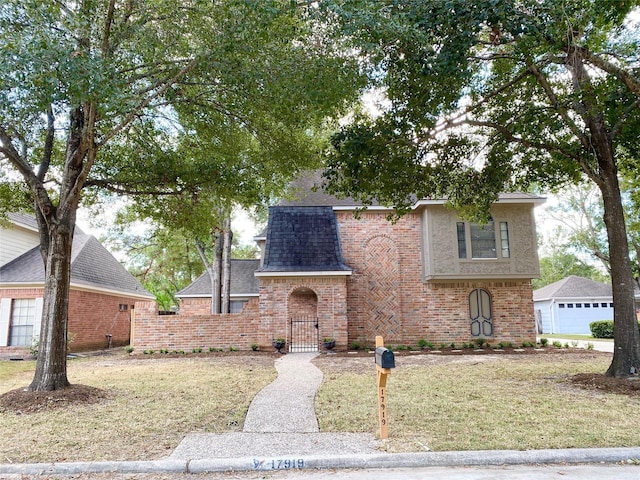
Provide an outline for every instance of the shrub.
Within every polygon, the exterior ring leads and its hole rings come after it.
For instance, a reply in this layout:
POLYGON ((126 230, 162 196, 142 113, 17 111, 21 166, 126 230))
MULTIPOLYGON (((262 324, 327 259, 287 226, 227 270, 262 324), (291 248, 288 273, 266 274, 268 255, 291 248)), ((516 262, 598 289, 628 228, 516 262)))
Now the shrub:
POLYGON ((39 341, 37 340, 32 340, 32 341, 29 347, 29 352, 32 357, 36 358, 38 357, 39 347, 39 341))
POLYGON ((427 340, 423 339, 419 339, 417 343, 417 345, 420 349, 424 349, 428 344, 427 340))
POLYGON ((258 351, 259 347, 260 346, 256 343, 252 343, 251 346, 251 350, 254 351, 258 351))
POLYGON ((589 325, 593 338, 614 338, 614 326, 612 320, 603 320, 601 321, 595 321, 590 323, 589 325))
POLYGON ((546 347, 548 345, 549 341, 549 339, 544 337, 540 339, 540 343, 542 347, 546 347))
POLYGON ((560 341, 556 340, 553 342, 553 346, 556 348, 561 349, 562 347, 562 343, 560 341))
POLYGON ((130 354, 134 351, 134 347, 133 347, 130 345, 129 345, 125 347, 125 352, 129 354, 130 354))

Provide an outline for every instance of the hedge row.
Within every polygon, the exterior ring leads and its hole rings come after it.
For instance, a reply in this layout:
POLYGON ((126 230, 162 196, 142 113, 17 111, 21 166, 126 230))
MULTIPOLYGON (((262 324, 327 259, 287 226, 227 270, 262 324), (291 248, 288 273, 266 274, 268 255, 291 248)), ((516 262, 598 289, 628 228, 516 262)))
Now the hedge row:
MULTIPOLYGON (((595 321, 590 323, 589 325, 593 338, 614 338, 614 324, 613 320, 604 320, 602 321, 595 321)), ((640 331, 640 322, 638 322, 638 327, 640 331)))

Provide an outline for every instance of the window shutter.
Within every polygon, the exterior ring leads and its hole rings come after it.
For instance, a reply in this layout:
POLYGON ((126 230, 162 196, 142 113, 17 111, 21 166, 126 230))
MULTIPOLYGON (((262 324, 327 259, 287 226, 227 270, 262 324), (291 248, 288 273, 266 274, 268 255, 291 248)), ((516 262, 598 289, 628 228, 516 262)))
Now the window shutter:
POLYGON ((9 328, 9 324, 11 311, 12 299, 8 298, 4 298, 0 300, 0 346, 8 346, 9 328))
POLYGON ((39 340, 41 325, 43 306, 43 298, 41 297, 35 299, 35 311, 34 315, 35 315, 33 327, 33 341, 38 341, 39 340))

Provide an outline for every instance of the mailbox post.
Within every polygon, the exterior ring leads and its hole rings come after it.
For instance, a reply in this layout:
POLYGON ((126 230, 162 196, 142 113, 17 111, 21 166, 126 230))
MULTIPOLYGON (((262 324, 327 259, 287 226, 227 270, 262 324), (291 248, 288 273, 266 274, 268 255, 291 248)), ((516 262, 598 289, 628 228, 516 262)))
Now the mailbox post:
POLYGON ((378 399, 379 415, 380 439, 388 439, 388 420, 386 411, 387 407, 386 384, 388 374, 390 374, 392 368, 395 368, 395 361, 393 352, 384 347, 383 336, 376 336, 376 343, 375 358, 377 373, 378 399))

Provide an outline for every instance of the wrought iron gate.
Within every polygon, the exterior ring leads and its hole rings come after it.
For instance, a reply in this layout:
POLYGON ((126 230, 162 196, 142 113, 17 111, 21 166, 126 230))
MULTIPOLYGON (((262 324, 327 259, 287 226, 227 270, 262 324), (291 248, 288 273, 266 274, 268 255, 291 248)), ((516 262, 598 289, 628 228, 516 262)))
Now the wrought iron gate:
POLYGON ((316 317, 300 317, 296 318, 291 318, 290 325, 290 335, 289 352, 314 352, 318 351, 319 338, 318 337, 318 321, 316 317))

